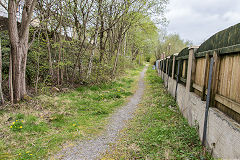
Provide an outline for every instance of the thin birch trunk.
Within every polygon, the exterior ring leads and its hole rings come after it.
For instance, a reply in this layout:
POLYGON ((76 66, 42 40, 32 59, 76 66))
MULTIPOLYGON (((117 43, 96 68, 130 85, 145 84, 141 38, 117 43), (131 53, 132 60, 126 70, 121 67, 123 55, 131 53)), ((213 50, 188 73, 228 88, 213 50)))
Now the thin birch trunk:
POLYGON ((86 79, 87 77, 87 79, 91 76, 92 70, 92 64, 93 58, 95 54, 96 45, 97 41, 96 43, 97 38, 97 34, 96 34, 94 39, 93 48, 91 52, 91 57, 90 55, 88 70, 86 79))
POLYGON ((95 54, 95 50, 97 45, 97 39, 99 31, 98 30, 98 18, 96 24, 96 29, 93 42, 93 49, 91 51, 91 57, 90 55, 88 70, 86 79, 87 77, 87 79, 91 76, 92 70, 92 64, 93 58, 95 54))

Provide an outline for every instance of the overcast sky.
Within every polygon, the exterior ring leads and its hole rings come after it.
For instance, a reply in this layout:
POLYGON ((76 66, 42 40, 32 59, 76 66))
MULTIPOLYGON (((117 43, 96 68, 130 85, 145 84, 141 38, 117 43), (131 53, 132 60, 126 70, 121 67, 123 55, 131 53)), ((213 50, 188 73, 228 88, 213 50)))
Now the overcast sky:
POLYGON ((168 6, 168 11, 166 15, 169 22, 168 29, 167 27, 168 33, 178 33, 182 39, 192 41, 194 45, 199 45, 204 41, 217 32, 229 27, 235 24, 240 23, 240 0, 170 0, 170 4, 168 6))

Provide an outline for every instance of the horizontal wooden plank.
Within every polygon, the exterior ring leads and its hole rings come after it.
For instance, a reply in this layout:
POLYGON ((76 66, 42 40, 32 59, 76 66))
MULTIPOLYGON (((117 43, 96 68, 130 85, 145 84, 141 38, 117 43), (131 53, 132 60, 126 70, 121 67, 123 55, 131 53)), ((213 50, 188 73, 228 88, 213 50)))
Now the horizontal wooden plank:
POLYGON ((189 55, 184 55, 186 56, 177 57, 176 60, 183 60, 188 59, 189 55))
POLYGON ((218 54, 227 54, 240 52, 240 44, 235 45, 216 49, 214 50, 210 50, 202 52, 195 53, 195 57, 198 58, 205 57, 205 56, 208 52, 210 56, 214 54, 213 53, 216 51, 218 54))
POLYGON ((200 52, 196 54, 195 53, 195 58, 200 58, 205 57, 206 54, 210 52, 206 51, 204 52, 200 52))
POLYGON ((217 53, 222 54, 233 53, 240 52, 240 44, 236 45, 230 46, 229 47, 225 47, 218 49, 219 52, 217 53))
POLYGON ((218 94, 216 94, 215 99, 216 101, 222 104, 231 109, 240 114, 240 103, 238 103, 228 98, 218 94))
POLYGON ((193 84, 193 88, 201 92, 203 91, 203 87, 194 83, 193 84))

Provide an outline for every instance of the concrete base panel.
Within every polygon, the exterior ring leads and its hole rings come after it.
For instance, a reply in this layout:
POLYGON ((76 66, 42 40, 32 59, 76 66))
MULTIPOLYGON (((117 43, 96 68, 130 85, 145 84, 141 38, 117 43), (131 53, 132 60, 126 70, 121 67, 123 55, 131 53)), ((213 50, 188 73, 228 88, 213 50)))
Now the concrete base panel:
MULTIPOLYGON (((207 131, 207 138, 206 140, 207 146, 215 158, 232 159, 240 159, 240 125, 230 118, 215 108, 210 108, 209 113, 207 131)), ((189 124, 198 128, 199 132, 200 139, 202 140, 204 121, 206 102, 201 100, 199 96, 192 92, 188 92, 184 86, 178 83, 177 94, 177 98, 176 100, 178 104, 180 110, 185 118, 187 118, 189 124)), ((170 77, 169 76, 167 85, 167 74, 162 74, 160 70, 160 76, 163 75, 164 83, 165 86, 168 86, 168 90, 171 95, 175 97, 176 84, 176 80, 175 80, 170 77)))

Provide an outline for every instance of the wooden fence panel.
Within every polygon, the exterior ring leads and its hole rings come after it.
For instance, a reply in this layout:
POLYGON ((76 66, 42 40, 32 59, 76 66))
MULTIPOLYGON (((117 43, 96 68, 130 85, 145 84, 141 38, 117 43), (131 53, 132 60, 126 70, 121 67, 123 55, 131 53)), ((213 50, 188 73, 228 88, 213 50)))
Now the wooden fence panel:
POLYGON ((205 85, 203 84, 204 80, 204 70, 205 62, 205 58, 200 58, 196 60, 196 70, 195 81, 194 83, 200 86, 201 86, 205 85))
POLYGON ((205 56, 204 58, 200 58, 196 59, 196 63, 195 76, 195 81, 193 83, 194 91, 197 95, 202 96, 202 94, 204 83, 204 76, 205 66, 204 68, 205 64, 205 56))
MULTIPOLYGON (((203 101, 207 93, 208 80, 209 74, 209 69, 210 65, 209 62, 211 57, 213 56, 215 61, 213 69, 212 85, 211 94, 211 107, 215 107, 239 123, 240 123, 240 51, 232 52, 225 54, 215 51, 212 53, 206 51, 201 57, 198 56, 193 62, 192 72, 191 83, 192 88, 195 93, 200 96, 203 101)), ((171 77, 171 70, 176 78, 178 63, 180 60, 179 83, 186 84, 187 72, 188 64, 188 60, 185 56, 184 58, 178 58, 175 62, 175 66, 172 59, 168 59, 168 64, 166 59, 163 60, 162 69, 166 74, 168 70, 171 77)))
POLYGON ((182 75, 180 75, 184 78, 186 78, 186 70, 187 66, 186 68, 187 64, 187 60, 184 60, 183 62, 182 75))
POLYGON ((240 53, 238 54, 232 55, 228 55, 224 56, 221 58, 220 69, 219 80, 217 93, 224 96, 229 98, 239 103, 240 103, 240 93, 239 95, 240 87, 240 53))
POLYGON ((218 103, 216 103, 216 107, 220 109, 222 111, 230 116, 237 121, 240 122, 239 113, 240 115, 240 93, 239 95, 240 89, 240 53, 237 54, 227 55, 222 56, 221 59, 219 75, 218 80, 217 92, 218 96, 214 99, 218 101, 218 103))

